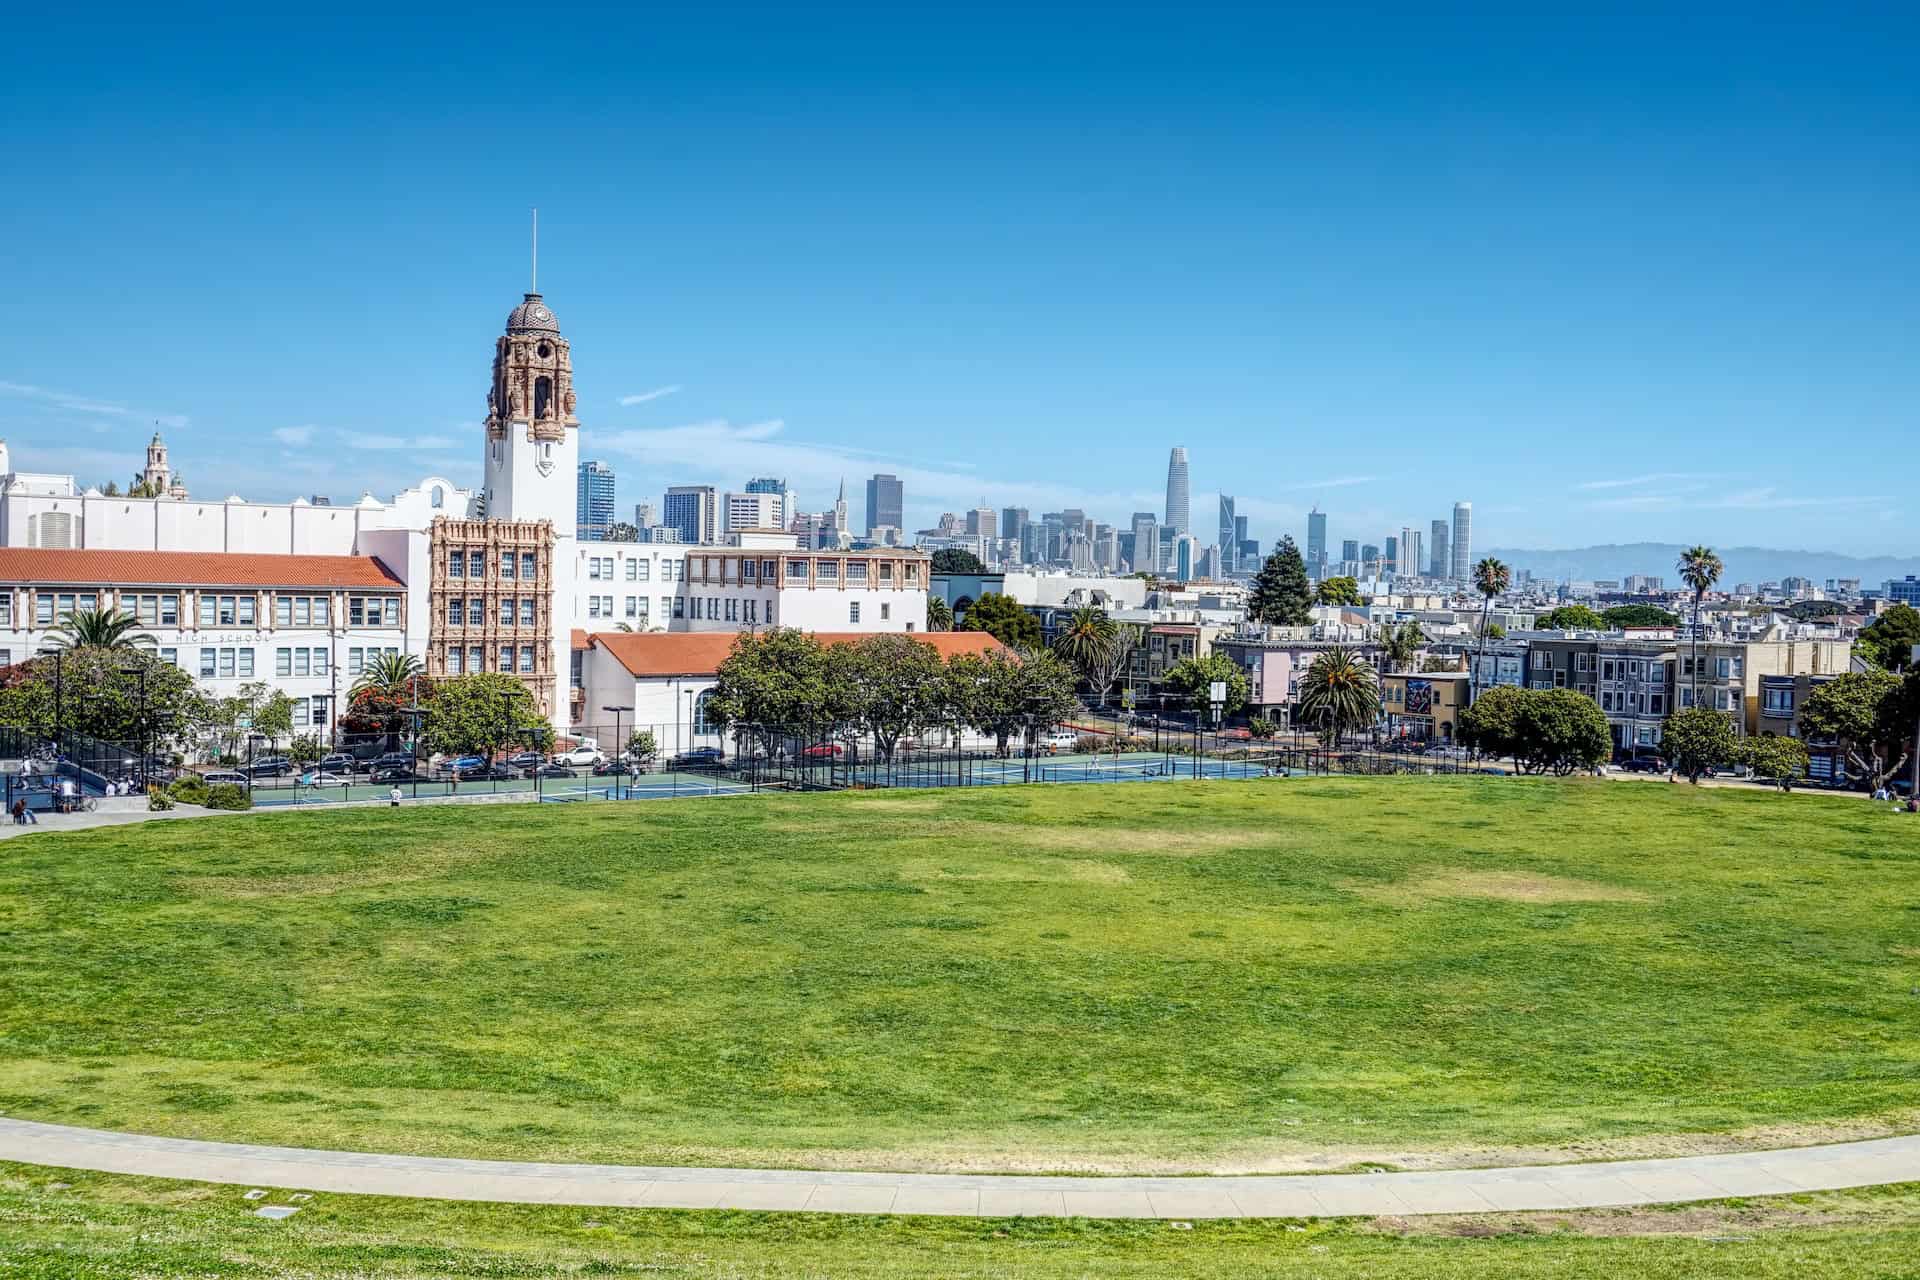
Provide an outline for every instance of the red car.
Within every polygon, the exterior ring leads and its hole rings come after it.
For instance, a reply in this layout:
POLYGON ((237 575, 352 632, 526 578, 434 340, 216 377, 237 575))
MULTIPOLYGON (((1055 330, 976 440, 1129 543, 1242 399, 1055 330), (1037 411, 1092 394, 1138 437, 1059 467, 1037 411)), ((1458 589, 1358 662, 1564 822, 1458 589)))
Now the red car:
POLYGON ((847 753, 844 744, 835 742, 817 744, 804 748, 801 753, 801 758, 806 761, 821 762, 840 759, 847 753))

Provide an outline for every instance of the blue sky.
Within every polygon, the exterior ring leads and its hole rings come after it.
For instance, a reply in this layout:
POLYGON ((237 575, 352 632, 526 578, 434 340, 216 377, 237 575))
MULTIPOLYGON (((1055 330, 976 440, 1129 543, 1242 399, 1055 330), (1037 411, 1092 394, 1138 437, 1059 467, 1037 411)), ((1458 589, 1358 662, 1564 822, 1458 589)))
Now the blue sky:
POLYGON ((1920 533, 1913 483, 1920 321, 1920 20, 1903 7, 1650 6, 1543 16, 1541 7, 1264 9, 1100 7, 473 9, 423 16, 333 6, 312 18, 153 8, 17 16, 0 67, 8 146, 0 223, 14 303, 0 312, 0 425, 18 466, 124 480, 157 419, 197 494, 385 493, 430 471, 473 481, 492 341, 527 282, 527 208, 542 207, 541 286, 572 342, 586 455, 615 465, 623 507, 676 483, 788 475, 807 507, 825 506, 844 472, 857 517, 870 471, 905 475, 912 524, 970 505, 1080 506, 1115 522, 1159 504, 1168 446, 1190 449, 1197 522, 1210 525, 1215 489, 1236 492, 1262 540, 1302 531, 1309 504, 1331 512, 1330 536, 1369 540, 1473 498, 1480 545, 1564 546, 1651 538, 1911 554, 1920 533))

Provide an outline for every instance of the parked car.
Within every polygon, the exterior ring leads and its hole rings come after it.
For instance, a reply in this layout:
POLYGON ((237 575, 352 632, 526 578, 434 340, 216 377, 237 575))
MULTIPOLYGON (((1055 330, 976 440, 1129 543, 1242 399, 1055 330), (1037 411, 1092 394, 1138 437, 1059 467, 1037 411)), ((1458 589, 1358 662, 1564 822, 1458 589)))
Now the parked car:
POLYGON ((1042 735, 1039 741, 1040 748, 1048 754, 1055 754, 1074 751, 1078 746, 1081 736, 1078 732, 1066 729, 1053 729, 1042 735))
POLYGON ((505 763, 523 771, 535 769, 545 763, 546 758, 542 753, 534 751, 523 751, 507 757, 505 763))
POLYGON ((372 771, 395 768, 405 768, 411 771, 415 765, 415 758, 409 752, 386 752, 371 760, 366 767, 372 771))
POLYGON ((282 756, 270 756, 257 759, 241 767, 239 771, 254 778, 285 776, 294 770, 290 760, 282 756))
POLYGON ((316 787, 325 787, 350 785, 353 781, 352 775, 325 771, 318 771, 311 774, 302 774, 302 781, 316 787))
POLYGON ((370 776, 370 782, 384 785, 413 783, 422 780, 409 763, 386 766, 374 769, 370 776))
POLYGON ((355 757, 346 753, 333 753, 323 757, 318 763, 318 767, 324 771, 347 774, 360 770, 363 766, 355 757))
MULTIPOLYGON (((723 760, 723 753, 718 747, 704 746, 690 749, 674 755, 669 762, 670 768, 713 767, 719 765, 723 760)), ((839 744, 833 744, 837 750, 839 744)))
POLYGON ((552 779, 573 779, 579 776, 573 768, 555 763, 546 763, 535 766, 528 774, 529 777, 552 779))
POLYGON ((234 770, 215 770, 201 774, 202 779, 207 785, 228 784, 246 785, 249 780, 245 774, 234 770))
POLYGON ((492 764, 484 762, 478 762, 458 770, 457 775, 460 781, 493 781, 517 779, 522 776, 520 772, 505 764, 492 764))
POLYGON ((628 776, 639 772, 634 767, 623 761, 611 760, 603 758, 595 762, 591 767, 591 773, 596 776, 628 776))
POLYGON ((582 745, 554 754, 552 758, 553 763, 582 767, 591 766, 605 758, 597 747, 582 745))
POLYGON ((1618 767, 1627 772, 1652 774, 1665 773, 1668 768, 1665 762, 1656 757, 1641 756, 1630 758, 1621 762, 1618 767))

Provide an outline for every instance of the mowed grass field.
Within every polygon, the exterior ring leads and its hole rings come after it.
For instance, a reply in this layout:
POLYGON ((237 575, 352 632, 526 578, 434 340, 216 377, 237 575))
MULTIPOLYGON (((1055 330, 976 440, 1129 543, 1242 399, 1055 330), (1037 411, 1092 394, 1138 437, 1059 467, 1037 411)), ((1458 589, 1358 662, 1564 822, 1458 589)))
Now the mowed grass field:
POLYGON ((1694 1150, 1720 1139, 1786 1143, 1912 1126, 1920 1102, 1920 823, 1853 799, 1580 781, 1410 778, 977 789, 582 806, 434 808, 237 817, 24 838, 0 846, 0 1108, 16 1116, 171 1135, 414 1153, 630 1162, 1022 1170, 1232 1170, 1478 1162, 1549 1146, 1557 1156, 1694 1150))

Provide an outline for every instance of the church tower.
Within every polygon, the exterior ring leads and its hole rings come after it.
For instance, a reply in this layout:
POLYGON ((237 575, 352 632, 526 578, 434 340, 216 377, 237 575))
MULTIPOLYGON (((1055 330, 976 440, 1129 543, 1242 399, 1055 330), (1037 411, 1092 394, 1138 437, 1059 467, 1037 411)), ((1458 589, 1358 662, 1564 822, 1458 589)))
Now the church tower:
POLYGON ((509 314, 505 334, 497 340, 487 404, 484 485, 485 512, 489 518, 551 521, 558 536, 570 538, 575 534, 577 517, 576 486, 578 431, 569 347, 541 294, 534 290, 509 314))

